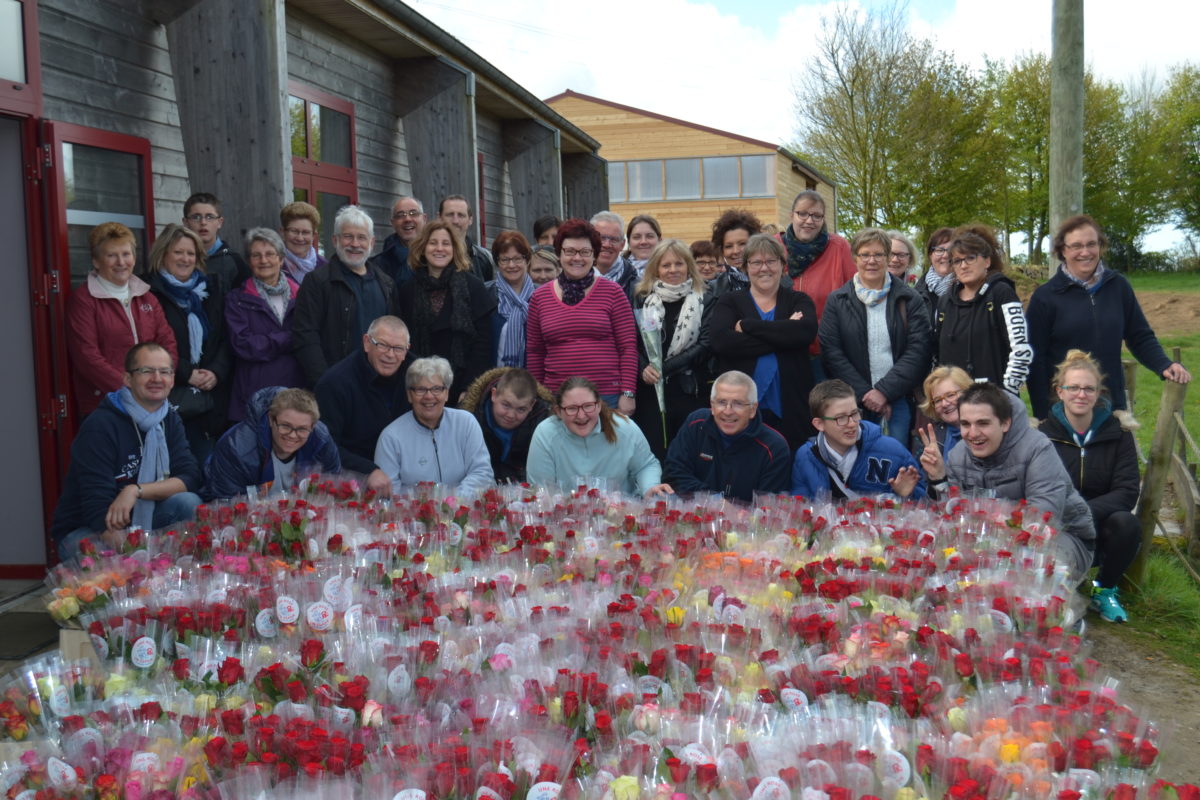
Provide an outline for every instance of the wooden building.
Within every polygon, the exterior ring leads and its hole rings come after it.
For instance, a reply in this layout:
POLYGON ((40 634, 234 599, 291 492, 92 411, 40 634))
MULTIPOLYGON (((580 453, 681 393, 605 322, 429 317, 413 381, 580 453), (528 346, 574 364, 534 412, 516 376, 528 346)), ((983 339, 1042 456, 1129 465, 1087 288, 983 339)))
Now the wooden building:
POLYGON ((609 208, 627 220, 637 214, 651 214, 659 220, 665 235, 687 241, 711 237, 711 225, 724 210, 734 207, 748 208, 763 222, 784 226, 789 222, 793 197, 802 190, 815 189, 826 198, 831 227, 836 216, 836 187, 809 165, 774 144, 567 90, 546 100, 547 104, 601 143, 600 155, 608 162, 609 208))
POLYGON ((67 296, 91 268, 86 235, 98 223, 115 219, 139 234, 143 259, 157 229, 182 218, 182 202, 194 191, 214 192, 223 202, 223 238, 239 251, 242 231, 255 226, 278 227, 278 209, 292 199, 306 199, 321 209, 327 246, 336 208, 356 202, 376 221, 377 242, 390 233, 390 206, 399 195, 413 194, 435 215, 439 198, 457 192, 475 200, 475 240, 486 243, 503 228, 517 228, 530 234, 533 220, 544 214, 588 215, 607 206, 606 175, 596 141, 447 33, 398 0, 14 0, 0 4, 0 36, 6 52, 0 66, 0 200, 8 210, 0 218, 15 279, 0 296, 8 387, 0 407, 0 436, 10 444, 0 475, 0 499, 9 521, 0 535, 0 578, 40 575, 46 560, 45 538, 76 428, 63 324, 67 296))

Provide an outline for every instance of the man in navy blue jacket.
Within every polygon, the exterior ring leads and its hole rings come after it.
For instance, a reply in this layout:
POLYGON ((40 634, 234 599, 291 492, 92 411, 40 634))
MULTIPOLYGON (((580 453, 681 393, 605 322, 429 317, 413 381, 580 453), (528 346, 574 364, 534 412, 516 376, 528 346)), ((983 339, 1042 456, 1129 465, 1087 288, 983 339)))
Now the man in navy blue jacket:
POLYGON ((737 370, 724 373, 714 382, 710 397, 710 409, 699 409, 689 416, 669 446, 663 478, 678 493, 715 492, 732 499, 751 501, 755 492, 778 493, 787 490, 791 451, 782 435, 765 424, 758 413, 758 390, 753 378, 737 370))
POLYGON ((130 349, 125 360, 124 388, 108 394, 97 409, 86 417, 71 448, 71 464, 53 520, 52 532, 61 560, 76 556, 83 541, 101 539, 114 546, 127 528, 157 529, 191 518, 200 500, 201 471, 188 446, 182 422, 166 400, 174 384, 174 368, 171 355, 156 342, 143 342, 130 349))

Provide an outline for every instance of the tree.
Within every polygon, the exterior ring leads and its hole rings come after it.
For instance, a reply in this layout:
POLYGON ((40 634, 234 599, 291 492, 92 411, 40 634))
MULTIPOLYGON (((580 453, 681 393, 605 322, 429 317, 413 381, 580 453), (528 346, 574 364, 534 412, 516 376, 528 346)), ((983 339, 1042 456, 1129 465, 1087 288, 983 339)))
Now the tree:
POLYGON ((1021 58, 1007 71, 1002 65, 988 63, 986 79, 997 101, 991 124, 997 136, 997 158, 1003 166, 1001 193, 1003 226, 1007 250, 1009 237, 1016 231, 1022 234, 1027 244, 1026 263, 1041 263, 1041 245, 1048 233, 1050 81, 1049 61, 1044 54, 1031 54, 1021 58))
POLYGON ((1158 124, 1159 144, 1158 152, 1167 177, 1165 203, 1174 221, 1181 227, 1200 236, 1200 68, 1189 64, 1175 68, 1168 80, 1166 89, 1159 95, 1154 103, 1155 118, 1158 124))

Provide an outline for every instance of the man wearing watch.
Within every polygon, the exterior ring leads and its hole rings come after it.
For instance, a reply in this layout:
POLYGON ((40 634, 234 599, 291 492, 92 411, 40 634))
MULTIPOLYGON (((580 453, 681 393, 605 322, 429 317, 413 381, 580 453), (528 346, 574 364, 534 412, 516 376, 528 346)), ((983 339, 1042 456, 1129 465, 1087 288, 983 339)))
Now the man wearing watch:
POLYGON ((201 484, 201 471, 188 446, 182 422, 166 400, 174 383, 174 367, 171 355, 155 342, 143 342, 130 349, 125 358, 124 388, 106 395, 98 409, 86 417, 71 448, 71 463, 53 521, 52 534, 61 560, 77 556, 84 541, 101 539, 113 545, 129 527, 150 531, 190 519, 201 500, 196 492, 201 484))

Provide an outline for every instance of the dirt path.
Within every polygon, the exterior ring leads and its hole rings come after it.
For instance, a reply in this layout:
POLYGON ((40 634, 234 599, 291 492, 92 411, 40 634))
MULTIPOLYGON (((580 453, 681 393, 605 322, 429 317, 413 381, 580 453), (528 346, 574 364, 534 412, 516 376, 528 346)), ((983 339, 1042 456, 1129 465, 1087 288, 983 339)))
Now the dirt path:
POLYGON ((1138 292, 1138 299, 1151 326, 1159 336, 1190 333, 1195 332, 1200 326, 1200 294, 1192 293, 1183 294, 1168 292, 1138 292))

